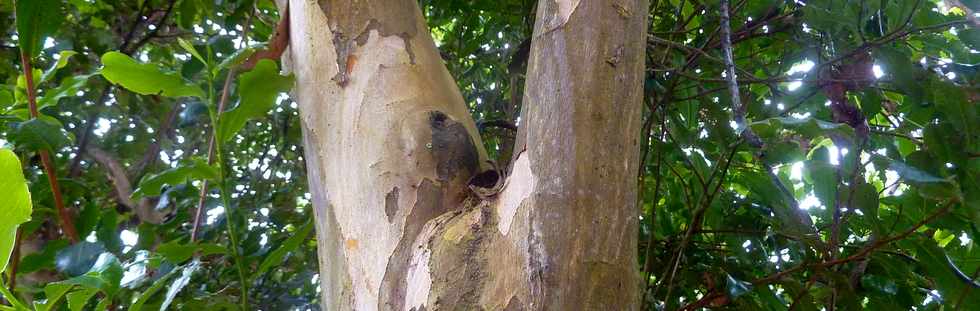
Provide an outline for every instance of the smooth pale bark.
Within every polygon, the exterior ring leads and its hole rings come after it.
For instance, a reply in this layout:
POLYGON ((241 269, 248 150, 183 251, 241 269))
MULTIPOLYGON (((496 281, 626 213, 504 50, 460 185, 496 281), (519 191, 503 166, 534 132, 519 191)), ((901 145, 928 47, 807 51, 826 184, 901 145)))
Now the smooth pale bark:
POLYGON ((291 30, 289 64, 298 81, 294 94, 300 106, 310 184, 317 220, 323 305, 325 310, 344 310, 401 309, 398 303, 404 295, 409 248, 425 222, 459 205, 463 198, 465 183, 479 168, 485 157, 473 122, 453 80, 445 69, 414 1, 335 1, 291 0, 290 5, 291 30))
POLYGON ((636 261, 637 214, 635 196, 647 2, 643 0, 540 1, 525 90, 523 119, 510 175, 495 185, 492 177, 470 187, 466 183, 485 168, 485 151, 461 96, 441 59, 414 0, 290 0, 290 48, 284 60, 299 81, 293 95, 300 104, 310 185, 316 218, 324 310, 419 310, 452 309, 521 310, 636 309, 639 300, 636 261))

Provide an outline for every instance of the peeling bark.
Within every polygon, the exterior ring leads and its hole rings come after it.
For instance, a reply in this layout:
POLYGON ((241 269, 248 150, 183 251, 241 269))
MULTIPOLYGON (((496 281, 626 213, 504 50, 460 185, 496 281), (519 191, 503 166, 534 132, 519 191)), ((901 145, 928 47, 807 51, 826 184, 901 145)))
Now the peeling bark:
POLYGON ((294 96, 300 105, 307 162, 317 226, 323 306, 325 310, 497 310, 636 309, 639 299, 635 247, 637 216, 635 196, 647 2, 643 0, 553 0, 539 2, 537 23, 531 47, 522 115, 525 121, 519 131, 510 176, 487 172, 487 156, 463 99, 443 64, 415 0, 384 1, 290 0, 290 47, 283 61, 298 77, 294 96))

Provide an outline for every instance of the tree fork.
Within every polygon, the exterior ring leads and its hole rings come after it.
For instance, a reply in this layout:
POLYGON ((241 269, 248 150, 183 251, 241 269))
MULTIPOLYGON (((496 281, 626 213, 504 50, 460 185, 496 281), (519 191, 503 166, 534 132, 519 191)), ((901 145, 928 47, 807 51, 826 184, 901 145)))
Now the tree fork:
MULTIPOLYGON (((637 309, 639 302, 639 282, 636 263, 637 211, 635 204, 647 8, 647 0, 603 1, 560 1, 539 3, 530 54, 522 121, 513 158, 512 173, 503 181, 470 184, 471 177, 489 168, 486 152, 456 84, 446 70, 415 1, 379 1, 289 0, 290 44, 283 60, 298 78, 293 94, 299 104, 318 237, 323 308, 331 310, 408 310, 437 309, 544 310, 579 308, 637 309)), ((277 2, 284 9, 286 0, 277 2)))

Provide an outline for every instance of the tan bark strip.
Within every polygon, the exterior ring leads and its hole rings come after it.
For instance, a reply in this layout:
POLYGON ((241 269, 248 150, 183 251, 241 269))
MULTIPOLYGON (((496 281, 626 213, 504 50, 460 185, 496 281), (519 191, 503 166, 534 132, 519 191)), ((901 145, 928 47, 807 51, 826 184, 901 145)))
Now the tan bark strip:
POLYGON ((525 97, 525 152, 530 158, 530 169, 536 177, 530 215, 529 268, 532 300, 527 305, 533 309, 636 309, 638 301, 635 260, 636 256, 637 214, 635 203, 638 148, 643 75, 647 1, 640 0, 592 1, 559 1, 539 1, 538 19, 532 44, 525 97), (560 28, 553 28, 553 16, 561 17, 568 13, 567 19, 560 28))

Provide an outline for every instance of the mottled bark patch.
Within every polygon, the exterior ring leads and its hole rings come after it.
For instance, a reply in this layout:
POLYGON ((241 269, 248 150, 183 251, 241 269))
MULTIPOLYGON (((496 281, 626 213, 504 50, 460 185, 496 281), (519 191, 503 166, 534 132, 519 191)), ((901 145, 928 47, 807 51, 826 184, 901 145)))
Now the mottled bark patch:
POLYGON ((464 125, 449 118, 446 114, 439 111, 431 111, 429 119, 432 133, 432 141, 430 149, 437 163, 437 177, 440 181, 447 182, 453 180, 462 171, 466 171, 465 176, 470 176, 477 171, 479 155, 470 135, 464 125))
MULTIPOLYGON (((434 308, 446 307, 451 309, 482 310, 480 303, 489 281, 490 272, 488 268, 492 242, 500 236, 492 226, 493 222, 492 208, 484 204, 474 207, 468 207, 468 210, 453 217, 441 225, 440 230, 429 239, 429 248, 433 251, 430 264, 432 284, 429 299, 429 305, 434 308)), ((468 199, 466 204, 472 205, 468 199)))
POLYGON ((413 12, 417 10, 414 3, 408 0, 364 0, 360 1, 340 0, 318 0, 318 5, 327 18, 332 32, 332 39, 337 57, 336 62, 340 70, 333 80, 344 87, 349 80, 347 68, 351 68, 352 54, 356 46, 365 45, 372 30, 377 30, 381 37, 398 36, 405 42, 405 48, 410 60, 414 65, 415 59, 410 42, 418 32, 415 20, 404 18, 405 12, 413 12))
POLYGON ((417 187, 417 197, 416 202, 406 219, 403 234, 389 260, 379 293, 379 310, 403 310, 405 301, 407 284, 407 272, 412 252, 411 246, 427 221, 445 212, 446 208, 442 206, 443 196, 443 190, 434 182, 428 179, 423 179, 417 187))
POLYGON ((516 296, 512 296, 507 305, 503 310, 506 311, 521 311, 525 310, 525 309, 519 298, 516 296))
POLYGON ((393 220, 396 213, 398 209, 399 189, 396 185, 391 191, 386 194, 385 199, 385 210, 388 222, 391 223, 393 220))

